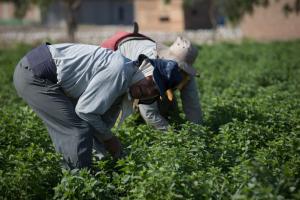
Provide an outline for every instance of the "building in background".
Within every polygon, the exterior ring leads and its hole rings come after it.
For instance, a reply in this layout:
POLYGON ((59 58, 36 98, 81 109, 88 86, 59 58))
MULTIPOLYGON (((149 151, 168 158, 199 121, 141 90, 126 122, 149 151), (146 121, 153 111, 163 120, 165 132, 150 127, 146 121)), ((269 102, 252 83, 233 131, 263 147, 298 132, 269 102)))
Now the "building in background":
MULTIPOLYGON (((141 32, 147 31, 174 32, 180 33, 186 30, 200 30, 213 28, 212 23, 210 10, 211 4, 211 0, 191 1, 193 3, 189 7, 184 6, 184 0, 172 0, 168 3, 164 0, 82 0, 82 4, 77 14, 79 24, 106 25, 131 25, 136 20, 139 24, 141 32)), ((292 13, 286 17, 282 9, 285 3, 290 2, 291 4, 295 0, 270 0, 271 4, 267 7, 258 7, 254 9, 253 13, 245 16, 239 25, 241 33, 244 37, 260 40, 284 40, 300 38, 300 14, 292 13)), ((41 14, 39 8, 35 6, 31 6, 25 17, 25 21, 32 22, 36 24, 41 23, 48 25, 59 26, 64 26, 66 23, 64 15, 65 14, 64 7, 61 0, 55 0, 46 13, 41 14)), ((0 24, 13 21, 14 17, 14 7, 12 3, 6 2, 0 2, 0 24)), ((224 18, 219 21, 217 17, 218 24, 224 24, 224 18)))
MULTIPOLYGON (((196 1, 191 7, 183 7, 183 0, 173 0, 166 4, 164 0, 83 0, 77 15, 79 24, 110 25, 131 25, 134 21, 138 21, 142 30, 150 30, 173 31, 179 32, 188 29, 207 29, 211 28, 211 25, 208 12, 209 8, 209 0, 201 1, 196 1)), ((31 17, 26 17, 29 21, 40 22, 47 25, 64 25, 65 23, 63 2, 59 0, 55 0, 48 9, 42 16, 39 13, 38 8, 34 6, 29 10, 27 15, 31 15, 31 17)), ((13 13, 14 8, 12 3, 0 3, 0 19, 14 18, 13 13)))
POLYGON ((163 0, 134 0, 134 10, 135 20, 139 23, 141 30, 150 30, 171 31, 180 32, 189 29, 208 29, 213 27, 210 21, 209 14, 210 1, 206 0, 202 1, 198 1, 192 2, 191 6, 184 6, 184 0, 171 0, 168 4, 163 0))
POLYGON ((134 13, 133 8, 133 4, 132 0, 101 0, 103 1, 95 0, 84 0, 83 2, 82 0, 82 5, 79 12, 79 23, 87 23, 107 25, 128 25, 133 23, 134 18, 133 13, 134 13))
MULTIPOLYGON (((189 7, 183 7, 183 0, 171 0, 168 4, 163 0, 87 0, 82 0, 81 6, 78 12, 78 22, 81 24, 114 25, 131 25, 134 21, 138 21, 141 29, 146 31, 149 30, 174 31, 180 32, 189 29, 207 29, 211 28, 211 25, 208 12, 210 1, 208 0, 200 1, 196 1, 189 7)), ((64 14, 62 2, 58 0, 55 0, 53 4, 51 5, 43 22, 47 24, 60 24, 64 23, 64 14)))
MULTIPOLYGON (((133 7, 133 0, 82 0, 81 6, 78 11, 77 19, 79 24, 107 25, 129 25, 133 23, 134 19, 133 12, 134 14, 133 7)), ((48 12, 43 20, 43 23, 48 25, 65 24, 63 1, 55 0, 51 5, 48 10, 48 12)))
POLYGON ((240 24, 240 28, 242 33, 244 37, 260 40, 286 40, 300 38, 300 14, 290 13, 287 17, 283 11, 284 4, 288 2, 293 3, 293 0, 283 0, 281 1, 273 1, 267 8, 261 7, 256 7, 251 15, 249 14, 244 17, 240 24))

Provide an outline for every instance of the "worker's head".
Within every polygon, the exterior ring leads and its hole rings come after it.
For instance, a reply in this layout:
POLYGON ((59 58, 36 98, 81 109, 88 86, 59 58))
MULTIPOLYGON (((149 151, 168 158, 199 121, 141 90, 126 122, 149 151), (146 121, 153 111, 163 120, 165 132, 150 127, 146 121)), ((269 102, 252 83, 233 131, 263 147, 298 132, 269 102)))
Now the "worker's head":
POLYGON ((197 72, 196 71, 192 66, 198 54, 198 49, 194 46, 192 45, 190 41, 185 38, 181 37, 177 37, 175 41, 170 47, 166 47, 166 46, 162 44, 158 44, 157 47, 158 54, 159 58, 165 59, 172 60, 176 61, 181 69, 189 75, 191 76, 195 76, 197 72))
MULTIPOLYGON (((157 49, 158 57, 163 59, 167 59, 176 61, 178 64, 183 77, 182 81, 178 84, 176 88, 180 90, 184 88, 184 87, 188 82, 190 80, 191 76, 196 76, 197 74, 196 70, 195 69, 192 65, 197 57, 198 55, 198 49, 194 46, 192 44, 188 39, 181 37, 177 37, 174 43, 169 47, 166 46, 162 44, 157 44, 157 49)), ((172 101, 174 96, 173 93, 172 89, 167 90, 167 96, 170 101, 172 101)))
POLYGON ((141 55, 138 60, 139 69, 137 75, 133 77, 133 83, 130 88, 130 93, 133 98, 143 100, 154 98, 160 95, 163 99, 166 95, 165 92, 169 89, 174 88, 181 82, 182 76, 179 70, 178 65, 175 61, 159 59, 150 59, 143 55, 141 55))
POLYGON ((153 77, 154 76, 150 75, 135 83, 130 87, 130 93, 133 98, 143 100, 152 99, 158 96, 159 96, 159 91, 153 79, 153 77))

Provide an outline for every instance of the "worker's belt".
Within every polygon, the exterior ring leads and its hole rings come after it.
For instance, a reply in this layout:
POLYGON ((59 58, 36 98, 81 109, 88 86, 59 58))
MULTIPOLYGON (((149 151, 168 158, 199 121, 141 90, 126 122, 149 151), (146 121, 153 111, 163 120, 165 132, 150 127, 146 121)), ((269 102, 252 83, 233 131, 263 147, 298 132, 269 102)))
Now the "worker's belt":
POLYGON ((50 52, 47 46, 50 43, 46 43, 39 46, 32 50, 26 54, 26 58, 27 58, 31 69, 34 75, 38 77, 43 79, 47 79, 55 83, 57 83, 57 77, 56 66, 53 60, 50 52))

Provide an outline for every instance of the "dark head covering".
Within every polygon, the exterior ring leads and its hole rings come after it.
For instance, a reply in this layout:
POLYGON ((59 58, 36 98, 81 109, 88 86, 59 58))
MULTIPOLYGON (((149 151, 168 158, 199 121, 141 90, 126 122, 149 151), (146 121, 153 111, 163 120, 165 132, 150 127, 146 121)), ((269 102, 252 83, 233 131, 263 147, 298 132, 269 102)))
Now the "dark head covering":
POLYGON ((153 78, 155 82, 159 89, 160 95, 160 96, 164 97, 165 96, 165 92, 169 89, 173 89, 181 82, 183 78, 181 73, 180 72, 177 62, 171 60, 155 59, 150 59, 150 61, 154 67, 153 74, 153 78))

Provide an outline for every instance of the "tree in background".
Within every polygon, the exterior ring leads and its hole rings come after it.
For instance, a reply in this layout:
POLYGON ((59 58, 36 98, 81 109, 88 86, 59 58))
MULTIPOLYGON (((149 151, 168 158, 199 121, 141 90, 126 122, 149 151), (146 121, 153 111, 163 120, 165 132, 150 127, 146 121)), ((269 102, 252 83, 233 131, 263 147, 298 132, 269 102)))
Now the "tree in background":
POLYGON ((77 14, 79 7, 80 9, 81 1, 82 0, 63 0, 64 5, 66 9, 66 16, 67 28, 68 36, 70 40, 70 41, 74 42, 75 40, 75 33, 78 27, 78 22, 76 12, 77 14))
MULTIPOLYGON (((65 14, 66 21, 67 27, 67 31, 68 37, 71 42, 75 41, 75 33, 77 29, 78 26, 78 22, 76 17, 76 13, 80 7, 81 3, 81 0, 62 0, 66 11, 65 14)), ((14 14, 17 18, 22 19, 25 15, 31 4, 38 5, 41 11, 41 15, 46 15, 48 7, 50 6, 53 1, 54 0, 0 0, 0 2, 12 2, 15 6, 16 9, 14 14)))

